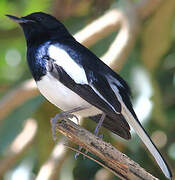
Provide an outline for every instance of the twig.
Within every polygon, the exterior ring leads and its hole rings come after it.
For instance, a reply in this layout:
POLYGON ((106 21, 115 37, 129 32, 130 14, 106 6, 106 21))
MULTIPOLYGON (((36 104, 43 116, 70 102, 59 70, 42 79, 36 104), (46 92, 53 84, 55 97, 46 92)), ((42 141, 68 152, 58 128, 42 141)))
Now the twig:
POLYGON ((36 178, 36 180, 41 180, 45 179, 50 180, 57 180, 58 178, 59 173, 60 175, 60 170, 64 162, 68 156, 69 150, 64 146, 64 142, 65 144, 67 140, 66 140, 62 138, 62 140, 59 140, 59 143, 55 145, 55 146, 48 160, 44 163, 40 169, 38 174, 36 178))
POLYGON ((72 141, 86 149, 91 153, 95 155, 104 161, 105 165, 113 171, 113 173, 118 175, 121 179, 132 180, 140 179, 145 180, 157 180, 157 178, 156 178, 147 172, 136 163, 133 161, 128 157, 127 156, 116 149, 110 144, 105 142, 88 131, 69 120, 63 120, 58 122, 57 126, 57 130, 59 131, 67 137, 72 141))
POLYGON ((8 148, 6 152, 6 153, 5 157, 1 160, 0 161, 0 177, 4 175, 3 174, 17 162, 17 160, 19 160, 21 156, 31 145, 32 144, 36 134, 37 130, 37 125, 35 120, 31 119, 30 119, 26 121, 24 128, 20 134, 19 134, 8 148))

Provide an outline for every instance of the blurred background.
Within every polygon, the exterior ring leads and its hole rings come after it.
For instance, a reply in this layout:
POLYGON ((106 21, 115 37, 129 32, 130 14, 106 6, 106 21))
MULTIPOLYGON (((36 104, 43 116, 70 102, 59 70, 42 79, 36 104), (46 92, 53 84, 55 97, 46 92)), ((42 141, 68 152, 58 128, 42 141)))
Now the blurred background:
MULTIPOLYGON (((105 62, 118 72, 127 81, 131 88, 133 96, 132 101, 137 115, 154 142, 160 150, 170 166, 175 173, 175 0, 157 0, 153 1, 149 0, 44 0, 15 0, 11 1, 7 0, 0 0, 0 179, 7 180, 16 180, 20 179, 27 180, 37 179, 64 180, 115 180, 119 179, 103 168, 96 163, 86 158, 85 161, 80 154, 77 160, 74 159, 75 152, 69 150, 61 144, 67 143, 67 139, 58 133, 58 144, 54 143, 51 133, 50 118, 60 111, 41 96, 37 90, 28 68, 26 61, 26 46, 23 33, 17 25, 3 15, 8 14, 19 16, 24 16, 30 13, 38 11, 42 11, 53 15, 63 22, 72 34, 81 42, 92 50, 97 56, 102 58, 105 62)), ((149 172, 163 180, 164 178, 163 174, 136 134, 132 130, 132 139, 129 141, 125 141, 103 128, 100 133, 104 134, 104 140, 110 142, 118 149, 126 154, 149 172)), ((97 124, 87 119, 82 121, 82 126, 92 132, 97 124)))

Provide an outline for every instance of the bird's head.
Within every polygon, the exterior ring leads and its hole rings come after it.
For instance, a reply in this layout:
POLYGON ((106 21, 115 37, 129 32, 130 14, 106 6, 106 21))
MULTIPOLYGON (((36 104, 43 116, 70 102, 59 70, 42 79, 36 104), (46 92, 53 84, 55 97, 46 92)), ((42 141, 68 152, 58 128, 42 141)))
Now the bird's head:
POLYGON ((12 20, 18 23, 22 28, 24 32, 27 42, 31 42, 41 40, 49 40, 55 38, 60 38, 69 37, 70 35, 65 26, 54 17, 48 14, 41 12, 36 12, 34 13, 33 13, 23 17, 17 17, 10 15, 5 15, 8 17, 12 20))

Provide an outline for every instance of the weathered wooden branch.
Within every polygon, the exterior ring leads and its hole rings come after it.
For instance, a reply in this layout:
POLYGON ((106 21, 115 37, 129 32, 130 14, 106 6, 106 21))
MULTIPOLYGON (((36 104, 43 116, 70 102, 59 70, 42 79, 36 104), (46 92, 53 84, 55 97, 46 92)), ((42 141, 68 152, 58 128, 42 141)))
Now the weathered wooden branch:
POLYGON ((122 179, 127 180, 156 180, 158 179, 147 172, 136 163, 124 154, 119 151, 109 143, 105 142, 100 138, 94 135, 85 129, 76 124, 70 120, 62 120, 58 122, 57 126, 57 130, 63 134, 67 137, 73 142, 81 146, 87 150, 101 159, 105 164, 105 165, 109 170, 122 179))

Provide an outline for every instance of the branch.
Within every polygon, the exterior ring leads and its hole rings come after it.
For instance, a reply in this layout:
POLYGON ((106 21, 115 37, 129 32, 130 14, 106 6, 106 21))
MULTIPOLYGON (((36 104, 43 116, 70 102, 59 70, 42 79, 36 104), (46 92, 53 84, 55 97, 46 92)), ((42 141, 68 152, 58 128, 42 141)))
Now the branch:
POLYGON ((73 142, 81 146, 90 152, 98 157, 104 162, 107 167, 107 169, 109 169, 116 175, 122 179, 131 180, 141 179, 144 180, 159 180, 147 172, 136 163, 133 161, 128 157, 127 156, 116 149, 110 144, 105 142, 88 131, 69 120, 62 120, 58 122, 57 126, 57 130, 63 134, 67 137, 73 142))
POLYGON ((16 137, 12 143, 8 148, 8 149, 4 158, 0 160, 0 177, 16 163, 20 158, 23 153, 30 147, 33 142, 34 139, 37 131, 37 125, 35 120, 31 119, 30 119, 26 121, 24 128, 20 134, 16 137))

